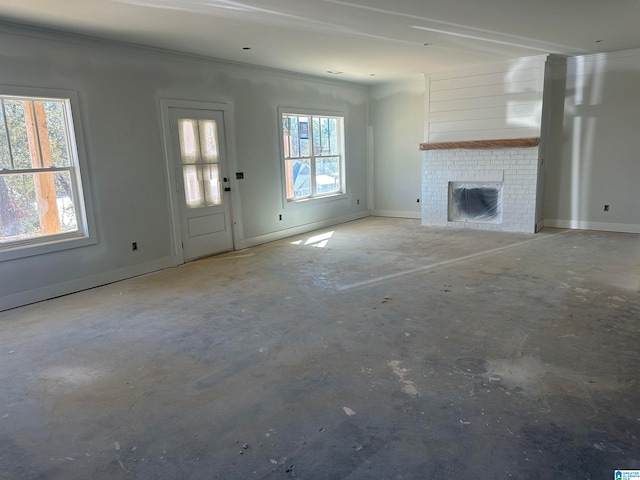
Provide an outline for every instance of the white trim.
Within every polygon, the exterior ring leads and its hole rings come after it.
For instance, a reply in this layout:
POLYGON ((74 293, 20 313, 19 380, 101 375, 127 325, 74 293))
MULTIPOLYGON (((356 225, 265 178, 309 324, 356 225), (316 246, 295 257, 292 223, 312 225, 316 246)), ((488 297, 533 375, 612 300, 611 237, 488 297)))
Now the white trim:
POLYGON ((227 165, 231 188, 231 204, 229 208, 232 223, 234 250, 239 239, 243 238, 243 232, 240 207, 241 203, 240 193, 235 178, 237 166, 234 127, 235 123, 233 104, 188 100, 159 98, 159 111, 165 159, 165 170, 167 182, 171 220, 171 257, 173 266, 184 263, 183 249, 179 246, 182 239, 179 203, 178 195, 175 187, 178 180, 175 174, 169 114, 171 108, 179 108, 214 111, 221 111, 223 115, 226 147, 227 147, 227 165))
POLYGON ((0 251, 0 262, 20 259, 40 255, 52 253, 69 249, 78 248, 98 244, 95 236, 85 236, 81 233, 69 234, 62 233, 53 235, 46 237, 37 237, 31 241, 35 242, 16 245, 13 247, 9 247, 4 250, 0 251))
POLYGON ((57 297, 78 292, 84 290, 164 269, 172 266, 173 264, 171 257, 165 257, 158 260, 130 266, 60 283, 50 285, 22 292, 6 295, 0 298, 0 311, 6 310, 57 297))
POLYGON ((97 236, 91 191, 89 170, 85 148, 81 114, 78 95, 75 90, 71 90, 40 87, 24 87, 12 85, 0 85, 0 94, 28 98, 48 98, 68 101, 66 114, 70 116, 67 126, 69 138, 69 154, 73 156, 74 164, 70 168, 75 170, 77 175, 76 183, 73 187, 74 192, 78 197, 78 201, 75 206, 78 210, 76 214, 78 221, 78 231, 72 233, 55 235, 44 237, 42 241, 35 239, 0 250, 0 262, 23 258, 97 244, 97 236))
MULTIPOLYGON (((346 144, 348 115, 345 111, 330 110, 326 110, 315 108, 296 107, 292 108, 284 107, 277 107, 278 119, 278 126, 280 153, 281 187, 282 207, 283 211, 289 208, 300 208, 295 205, 317 204, 316 203, 323 200, 335 200, 339 199, 350 198, 348 190, 348 182, 347 148, 346 144), (312 120, 315 117, 327 117, 341 119, 341 131, 338 132, 340 139, 340 155, 341 159, 340 164, 340 176, 341 192, 306 197, 299 199, 287 199, 286 182, 286 160, 284 157, 284 134, 282 117, 289 114, 308 117, 312 120)), ((313 132, 311 124, 309 128, 310 135, 309 139, 310 145, 310 152, 309 159, 313 159, 317 157, 311 154, 311 148, 313 145, 313 132)), ((310 175, 312 192, 316 190, 315 183, 315 175, 310 175)), ((315 166, 311 166, 311 172, 315 172, 315 166)))
POLYGON ((171 257, 173 266, 184 263, 183 249, 178 247, 181 238, 181 231, 179 210, 178 197, 176 189, 177 181, 174 171, 173 161, 172 137, 171 132, 169 114, 169 108, 178 103, 174 100, 160 98, 159 101, 161 128, 165 159, 165 172, 167 180, 167 184, 170 213, 170 227, 171 257))
POLYGON ((370 212, 366 209, 365 211, 353 213, 348 215, 332 218, 325 220, 302 225, 296 227, 250 238, 239 241, 237 245, 237 249, 241 249, 248 248, 305 233, 319 229, 328 227, 364 218, 370 216, 370 212))
POLYGON ((383 210, 382 210, 371 210, 371 216, 384 217, 406 218, 409 219, 421 219, 421 211, 416 212, 408 211, 383 210))
POLYGON ((545 219, 543 222, 544 227, 589 230, 628 233, 640 234, 640 225, 634 224, 623 224, 587 221, 571 220, 545 219))
POLYGON ((337 193, 333 194, 329 194, 315 197, 306 197, 299 199, 285 199, 286 205, 292 206, 295 205, 304 205, 309 203, 314 205, 318 203, 325 202, 340 200, 349 199, 349 200, 353 197, 349 194, 341 193, 337 193))
POLYGON ((367 184, 367 208, 373 209, 375 204, 374 189, 375 156, 375 145, 374 141, 375 130, 373 125, 368 125, 367 128, 367 184))
POLYGON ((566 63, 570 65, 575 64, 579 61, 582 62, 596 62, 605 59, 609 60, 623 58, 640 56, 640 49, 629 49, 627 50, 590 54, 577 55, 566 58, 566 63))
POLYGON ((227 103, 226 108, 223 112, 227 157, 227 163, 229 179, 229 184, 231 188, 231 196, 230 213, 232 225, 234 249, 237 249, 236 245, 239 240, 244 238, 242 215, 241 198, 239 184, 242 180, 236 180, 236 174, 239 170, 237 160, 235 125, 235 104, 231 103, 227 103))
POLYGON ((429 143, 430 139, 430 125, 431 91, 431 83, 432 75, 425 75, 425 80, 424 103, 424 134, 424 141, 429 143))

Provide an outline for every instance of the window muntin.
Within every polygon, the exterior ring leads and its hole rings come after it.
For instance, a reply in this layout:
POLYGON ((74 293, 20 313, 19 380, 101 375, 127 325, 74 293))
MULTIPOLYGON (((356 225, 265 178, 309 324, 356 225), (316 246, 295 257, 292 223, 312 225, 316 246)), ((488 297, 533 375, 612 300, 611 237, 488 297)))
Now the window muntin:
POLYGON ((339 116, 290 113, 282 113, 283 148, 286 200, 291 201, 334 195, 344 193, 344 118, 339 116))
POLYGON ((83 200, 71 112, 71 99, 65 98, 28 97, 7 95, 0 95, 0 253, 22 247, 30 247, 53 241, 88 238, 88 231, 83 200))

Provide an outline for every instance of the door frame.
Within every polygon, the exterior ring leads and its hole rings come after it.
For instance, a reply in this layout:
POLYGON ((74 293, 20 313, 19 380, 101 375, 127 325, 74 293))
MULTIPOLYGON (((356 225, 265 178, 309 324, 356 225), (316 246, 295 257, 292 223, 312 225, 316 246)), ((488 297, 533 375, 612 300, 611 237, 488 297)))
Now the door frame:
POLYGON ((235 124, 233 106, 229 104, 200 101, 160 98, 159 103, 165 162, 165 170, 167 181, 167 187, 171 224, 170 238, 171 244, 171 264, 176 266, 184 263, 184 254, 181 246, 182 234, 179 204, 178 186, 181 179, 176 178, 173 142, 171 131, 169 112, 171 108, 183 108, 187 109, 221 111, 223 115, 228 175, 230 180, 229 185, 231 189, 229 211, 232 234, 232 247, 235 251, 239 240, 243 238, 242 225, 240 217, 240 194, 235 176, 237 169, 234 126, 235 124))

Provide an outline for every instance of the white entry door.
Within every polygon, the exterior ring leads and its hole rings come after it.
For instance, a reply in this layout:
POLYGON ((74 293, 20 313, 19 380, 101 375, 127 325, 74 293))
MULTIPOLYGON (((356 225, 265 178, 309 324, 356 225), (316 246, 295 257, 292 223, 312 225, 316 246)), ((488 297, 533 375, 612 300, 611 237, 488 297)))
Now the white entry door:
POLYGON ((169 116, 179 208, 183 254, 185 261, 234 249, 232 232, 228 170, 224 126, 224 112, 215 110, 188 109, 170 107, 169 116))

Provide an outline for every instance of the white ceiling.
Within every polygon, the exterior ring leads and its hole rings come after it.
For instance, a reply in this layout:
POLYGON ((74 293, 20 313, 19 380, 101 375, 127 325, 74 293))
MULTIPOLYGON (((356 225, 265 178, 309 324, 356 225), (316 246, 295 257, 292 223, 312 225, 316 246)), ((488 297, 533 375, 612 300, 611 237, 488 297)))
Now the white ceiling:
POLYGON ((404 78, 426 72, 449 70, 473 64, 548 53, 573 54, 612 51, 640 48, 640 0, 240 0, 0 0, 0 20, 48 28, 232 61, 354 81, 370 83, 404 78), (339 75, 330 75, 327 71, 344 72, 339 75))

